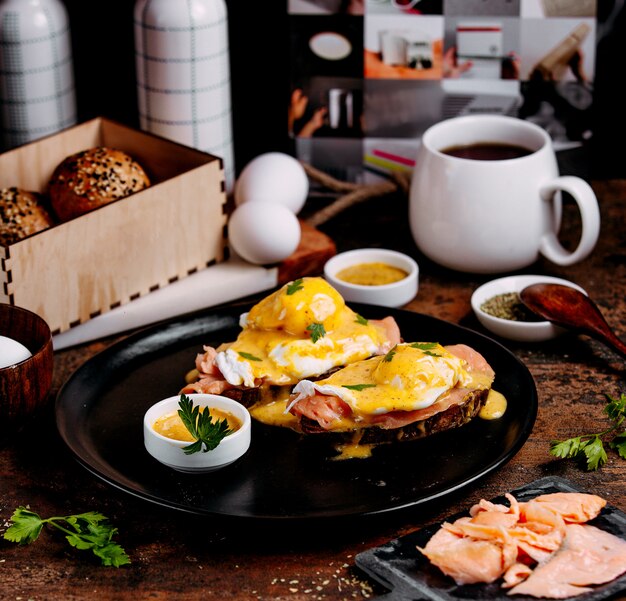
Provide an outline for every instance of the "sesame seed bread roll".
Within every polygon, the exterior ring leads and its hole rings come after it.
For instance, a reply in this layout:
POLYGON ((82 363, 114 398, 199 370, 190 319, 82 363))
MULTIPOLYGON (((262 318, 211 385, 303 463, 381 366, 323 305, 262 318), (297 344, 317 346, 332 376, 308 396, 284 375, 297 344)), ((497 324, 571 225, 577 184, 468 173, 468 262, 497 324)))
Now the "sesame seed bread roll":
POLYGON ((10 245, 30 235, 50 227, 55 223, 42 202, 42 197, 37 193, 23 190, 16 187, 0 188, 0 245, 10 245))
POLYGON ((79 152, 64 159, 56 168, 50 180, 48 191, 52 208, 60 221, 67 221, 108 203, 142 190, 150 185, 149 179, 142 167, 131 157, 123 151, 105 147, 97 147, 79 152))

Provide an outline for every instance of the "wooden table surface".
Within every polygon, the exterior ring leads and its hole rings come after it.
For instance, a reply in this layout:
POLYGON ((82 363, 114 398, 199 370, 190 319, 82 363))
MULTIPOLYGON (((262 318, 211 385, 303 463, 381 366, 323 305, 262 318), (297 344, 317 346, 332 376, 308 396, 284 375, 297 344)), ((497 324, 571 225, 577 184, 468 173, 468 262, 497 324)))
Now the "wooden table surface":
MULTIPOLYGON (((0 533, 15 508, 25 504, 43 516, 102 511, 118 529, 117 541, 125 548, 133 563, 120 568, 100 567, 90 554, 70 548, 59 533, 46 530, 35 544, 21 547, 0 539, 0 600, 159 599, 330 600, 375 598, 386 590, 355 567, 356 554, 467 508, 473 501, 496 496, 544 476, 559 475, 626 511, 626 462, 610 451, 608 463, 597 472, 585 472, 575 462, 558 460, 549 454, 549 441, 601 430, 608 424, 603 412, 606 393, 615 396, 626 391, 623 359, 589 337, 568 334, 551 342, 528 344, 501 341, 527 366, 536 383, 540 402, 536 424, 525 445, 508 464, 477 482, 428 506, 411 508, 384 517, 313 529, 222 526, 217 519, 198 518, 154 505, 109 486, 78 465, 56 431, 53 403, 0 446, 0 533)), ((408 231, 406 198, 399 194, 360 203, 320 227, 343 250, 360 246, 380 246, 408 252, 420 262, 420 287, 417 297, 406 308, 485 332, 471 314, 470 297, 478 285, 494 277, 455 273, 436 266, 418 253, 408 231)), ((595 252, 584 262, 570 267, 558 267, 541 260, 522 273, 541 273, 569 279, 584 287, 622 338, 626 338, 626 181, 611 180, 593 183, 601 203, 602 233, 595 252)), ((121 336, 56 353, 53 395, 76 367, 121 336)), ((575 239, 578 225, 574 218, 561 234, 565 241, 575 239)))

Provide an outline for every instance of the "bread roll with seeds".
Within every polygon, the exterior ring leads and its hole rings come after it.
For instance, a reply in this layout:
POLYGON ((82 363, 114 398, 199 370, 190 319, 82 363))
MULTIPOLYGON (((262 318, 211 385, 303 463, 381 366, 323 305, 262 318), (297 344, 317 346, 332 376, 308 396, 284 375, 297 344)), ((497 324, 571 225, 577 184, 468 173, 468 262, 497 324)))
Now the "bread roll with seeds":
POLYGON ((56 168, 50 180, 48 191, 52 208, 58 219, 64 222, 84 214, 94 209, 144 189, 150 185, 149 179, 143 168, 130 156, 121 150, 105 147, 96 147, 73 154, 62 161, 56 168))
POLYGON ((0 245, 10 245, 30 235, 53 226, 54 221, 42 201, 42 197, 37 193, 23 190, 16 187, 0 188, 0 245))

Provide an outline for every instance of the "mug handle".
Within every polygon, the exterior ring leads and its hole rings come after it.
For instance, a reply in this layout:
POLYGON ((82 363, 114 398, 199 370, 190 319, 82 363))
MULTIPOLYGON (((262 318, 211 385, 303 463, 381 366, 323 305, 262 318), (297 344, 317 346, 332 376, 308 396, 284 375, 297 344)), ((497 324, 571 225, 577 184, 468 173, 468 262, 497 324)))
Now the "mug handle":
POLYGON ((542 236, 539 252, 552 262, 561 265, 568 266, 580 261, 587 257, 596 245, 600 231, 600 214, 598 202, 593 190, 587 182, 575 176, 560 176, 541 186, 540 191, 541 198, 547 202, 552 201, 556 192, 563 191, 569 193, 576 202, 581 215, 582 229, 580 240, 576 249, 570 252, 563 248, 557 237, 556 224, 553 224, 553 229, 542 236))

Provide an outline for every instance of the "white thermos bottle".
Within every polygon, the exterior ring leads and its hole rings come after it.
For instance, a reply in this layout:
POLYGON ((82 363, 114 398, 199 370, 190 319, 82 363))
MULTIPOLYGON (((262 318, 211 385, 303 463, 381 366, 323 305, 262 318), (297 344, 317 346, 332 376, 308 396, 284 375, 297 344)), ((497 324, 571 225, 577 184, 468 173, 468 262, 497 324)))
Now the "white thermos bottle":
POLYGON ((139 116, 141 128, 147 131, 215 155, 223 160, 227 192, 232 189, 234 177, 230 76, 227 11, 224 0, 137 0, 134 9, 135 52, 139 116))
POLYGON ((5 150, 59 131, 76 124, 76 106, 73 67, 69 23, 66 9, 59 0, 0 0, 0 92, 2 135, 2 145, 5 150))

